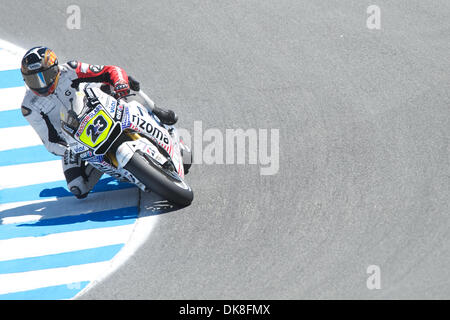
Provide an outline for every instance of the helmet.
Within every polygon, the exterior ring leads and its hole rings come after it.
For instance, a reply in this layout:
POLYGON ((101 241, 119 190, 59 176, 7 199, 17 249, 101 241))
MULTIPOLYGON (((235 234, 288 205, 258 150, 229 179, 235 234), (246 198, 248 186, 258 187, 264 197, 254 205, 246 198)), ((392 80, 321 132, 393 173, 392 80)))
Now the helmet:
POLYGON ((47 96, 55 91, 59 80, 60 72, 58 65, 58 60, 56 54, 51 49, 41 46, 32 48, 26 52, 22 60, 21 67, 21 72, 26 85, 36 94, 42 96, 47 96))

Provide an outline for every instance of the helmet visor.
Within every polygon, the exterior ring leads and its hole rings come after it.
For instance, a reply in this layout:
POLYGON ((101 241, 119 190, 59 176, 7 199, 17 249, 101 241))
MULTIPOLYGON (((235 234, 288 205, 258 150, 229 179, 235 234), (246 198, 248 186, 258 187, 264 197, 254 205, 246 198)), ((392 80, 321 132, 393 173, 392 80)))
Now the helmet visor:
POLYGON ((45 93, 46 90, 50 88, 50 87, 54 82, 59 73, 59 69, 57 65, 55 65, 45 70, 30 74, 22 74, 25 82, 29 88, 40 93, 45 93))

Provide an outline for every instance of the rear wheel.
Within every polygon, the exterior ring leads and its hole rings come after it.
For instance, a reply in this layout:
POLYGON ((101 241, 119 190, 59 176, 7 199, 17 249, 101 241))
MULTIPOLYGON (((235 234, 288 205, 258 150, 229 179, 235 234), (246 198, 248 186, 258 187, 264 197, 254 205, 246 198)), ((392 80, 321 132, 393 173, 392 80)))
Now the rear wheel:
POLYGON ((163 171, 163 169, 149 159, 145 158, 142 153, 136 152, 124 167, 127 170, 143 183, 147 188, 157 193, 166 199, 175 204, 182 206, 187 206, 193 201, 193 191, 182 179, 177 179, 172 175, 163 171))

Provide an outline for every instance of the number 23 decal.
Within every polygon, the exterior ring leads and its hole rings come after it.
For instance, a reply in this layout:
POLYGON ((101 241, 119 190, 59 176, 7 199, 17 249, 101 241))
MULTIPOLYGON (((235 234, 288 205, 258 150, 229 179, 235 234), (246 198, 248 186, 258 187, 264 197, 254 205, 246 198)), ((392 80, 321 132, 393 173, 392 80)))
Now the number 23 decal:
POLYGON ((112 125, 112 121, 103 111, 99 111, 96 116, 88 122, 86 127, 83 132, 80 136, 80 141, 92 148, 96 147, 100 143, 107 138, 110 129, 112 125))
POLYGON ((105 120, 103 116, 99 115, 99 116, 95 118, 94 123, 89 125, 86 130, 86 135, 90 137, 92 142, 95 144, 98 138, 101 134, 107 127, 109 123, 105 120))

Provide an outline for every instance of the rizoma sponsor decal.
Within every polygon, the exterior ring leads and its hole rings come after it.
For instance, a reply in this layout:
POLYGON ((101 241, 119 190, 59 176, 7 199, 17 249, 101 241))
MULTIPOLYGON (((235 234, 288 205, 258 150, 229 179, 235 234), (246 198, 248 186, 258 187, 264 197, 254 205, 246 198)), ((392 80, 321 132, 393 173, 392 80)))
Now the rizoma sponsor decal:
POLYGON ((169 140, 168 138, 159 128, 152 126, 152 124, 143 119, 136 115, 132 115, 132 122, 141 130, 150 134, 158 140, 164 142, 165 144, 169 144, 169 140))

